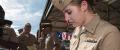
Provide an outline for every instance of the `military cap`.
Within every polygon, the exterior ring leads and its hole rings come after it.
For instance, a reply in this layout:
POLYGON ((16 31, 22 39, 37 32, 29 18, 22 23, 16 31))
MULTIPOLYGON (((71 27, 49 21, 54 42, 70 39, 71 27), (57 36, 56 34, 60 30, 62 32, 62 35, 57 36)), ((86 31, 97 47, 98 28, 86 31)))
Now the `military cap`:
POLYGON ((68 4, 71 4, 69 3, 73 0, 52 0, 53 5, 57 8, 62 11, 68 4))
POLYGON ((13 22, 9 20, 6 20, 5 17, 5 12, 1 5, 0 6, 0 25, 6 25, 4 24, 12 25, 13 22))

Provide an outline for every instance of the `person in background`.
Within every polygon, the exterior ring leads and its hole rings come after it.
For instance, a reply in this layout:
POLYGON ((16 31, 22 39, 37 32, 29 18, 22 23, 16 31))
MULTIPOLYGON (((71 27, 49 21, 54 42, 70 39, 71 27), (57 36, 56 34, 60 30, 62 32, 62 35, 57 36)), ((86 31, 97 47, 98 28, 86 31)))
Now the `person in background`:
POLYGON ((49 27, 45 27, 44 29, 47 34, 46 36, 45 43, 45 50, 60 50, 60 40, 59 42, 56 36, 55 32, 52 31, 52 26, 47 26, 49 27))
POLYGON ((16 34, 13 28, 9 27, 11 26, 13 22, 9 20, 6 20, 5 17, 5 12, 1 5, 0 6, 0 49, 3 49, 1 48, 6 49, 12 50, 10 49, 15 50, 16 50, 18 46, 17 41, 16 34))
POLYGON ((21 35, 18 37, 19 43, 20 46, 19 46, 18 50, 37 50, 36 46, 37 40, 35 37, 35 36, 30 33, 31 29, 31 24, 30 23, 26 23, 23 29, 23 32, 19 34, 21 35))
POLYGON ((38 40, 38 44, 39 42, 38 46, 38 50, 45 50, 45 34, 44 29, 43 27, 41 31, 38 31, 38 37, 39 35, 38 40))
MULTIPOLYGON (((9 21, 7 25, 6 23, 4 26, 4 32, 6 35, 2 37, 5 39, 7 40, 5 41, 9 41, 17 44, 16 46, 18 46, 18 42, 17 36, 16 33, 12 27, 11 29, 12 21, 9 21)), ((16 49, 12 49, 12 50, 16 50, 17 48, 16 49)), ((13 44, 12 43, 12 45, 13 45, 13 44)))
POLYGON ((19 34, 23 32, 23 28, 19 29, 18 28, 18 32, 19 34))
MULTIPOLYGON (((6 23, 4 26, 4 34, 5 32, 7 36, 8 34, 8 41, 12 41, 13 42, 18 43, 17 37, 16 33, 12 27, 11 29, 12 21, 9 21, 7 25, 6 23)), ((4 38, 6 38, 5 36, 4 38)))
POLYGON ((51 22, 49 20, 46 20, 41 23, 41 34, 40 35, 41 35, 41 38, 38 39, 41 39, 42 38, 42 39, 45 39, 43 41, 45 41, 45 42, 41 42, 41 44, 44 44, 44 48, 45 50, 53 50, 54 49, 54 50, 60 50, 60 42, 57 39, 55 32, 52 30, 52 25, 51 22), (42 37, 43 37, 43 38, 42 37), (45 44, 44 43, 45 43, 45 44))
POLYGON ((57 8, 64 13, 65 17, 65 20, 71 25, 75 28, 74 33, 73 31, 72 37, 70 41, 70 50, 120 50, 120 33, 118 29, 114 26, 106 21, 102 20, 98 14, 96 13, 94 5, 95 0, 52 0, 53 5, 57 8))

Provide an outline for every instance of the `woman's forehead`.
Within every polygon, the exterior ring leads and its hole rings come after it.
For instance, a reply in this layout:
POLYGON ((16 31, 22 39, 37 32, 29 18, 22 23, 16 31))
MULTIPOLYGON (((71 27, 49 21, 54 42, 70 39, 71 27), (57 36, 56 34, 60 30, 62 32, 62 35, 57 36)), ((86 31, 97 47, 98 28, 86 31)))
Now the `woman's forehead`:
POLYGON ((66 6, 64 10, 62 11, 67 11, 71 9, 69 8, 73 8, 72 7, 71 3, 70 5, 66 6))
POLYGON ((62 11, 68 11, 76 8, 80 8, 80 7, 76 5, 71 5, 71 4, 67 6, 66 6, 64 10, 62 11))

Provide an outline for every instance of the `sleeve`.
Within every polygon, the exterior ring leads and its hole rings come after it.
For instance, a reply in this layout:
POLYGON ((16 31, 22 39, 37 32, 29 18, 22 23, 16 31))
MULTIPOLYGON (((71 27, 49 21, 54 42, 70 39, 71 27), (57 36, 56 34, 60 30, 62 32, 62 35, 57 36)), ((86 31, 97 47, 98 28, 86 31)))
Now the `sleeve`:
POLYGON ((33 35, 31 35, 32 41, 34 41, 35 44, 39 43, 37 42, 37 38, 33 35))
POLYGON ((105 37, 102 42, 101 45, 100 47, 99 45, 99 49, 102 50, 120 50, 120 33, 118 32, 113 32, 111 33, 110 33, 106 36, 105 37))

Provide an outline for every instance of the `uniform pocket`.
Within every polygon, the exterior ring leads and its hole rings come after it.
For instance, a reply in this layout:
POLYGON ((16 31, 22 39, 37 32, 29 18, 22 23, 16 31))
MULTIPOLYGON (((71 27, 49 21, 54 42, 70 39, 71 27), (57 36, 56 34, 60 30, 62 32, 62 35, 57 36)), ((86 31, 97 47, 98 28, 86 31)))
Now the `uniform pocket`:
POLYGON ((70 41, 70 45, 75 45, 73 44, 77 43, 78 39, 76 38, 72 38, 70 41))
POLYGON ((96 44, 98 43, 86 42, 82 42, 79 47, 79 49, 84 50, 91 50, 98 45, 96 44))

